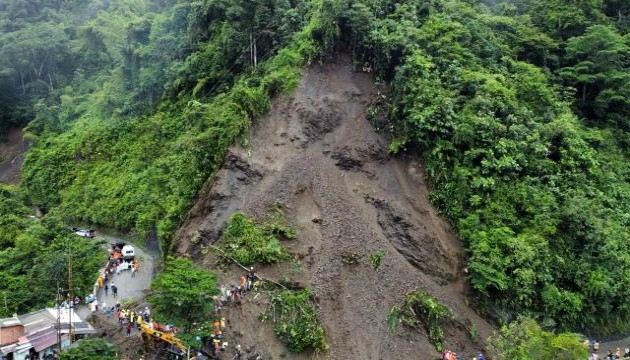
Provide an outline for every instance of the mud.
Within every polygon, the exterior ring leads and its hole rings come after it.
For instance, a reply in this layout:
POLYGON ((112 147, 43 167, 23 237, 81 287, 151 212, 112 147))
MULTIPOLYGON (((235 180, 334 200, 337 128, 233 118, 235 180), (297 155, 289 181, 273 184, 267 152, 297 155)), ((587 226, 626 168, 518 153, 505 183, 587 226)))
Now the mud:
MULTIPOLYGON (((273 203, 282 204, 289 223, 297 230, 297 240, 286 245, 299 261, 299 266, 288 264, 258 268, 264 277, 279 279, 288 278, 312 288, 319 316, 325 326, 330 349, 318 357, 329 359, 431 359, 438 356, 422 331, 410 331, 401 327, 395 335, 388 334, 386 318, 391 307, 400 303, 407 292, 417 288, 428 291, 454 310, 458 323, 475 324, 481 340, 489 336, 492 328, 468 306, 462 268, 463 247, 430 204, 423 168, 418 159, 390 157, 385 139, 375 133, 367 119, 367 108, 376 94, 369 75, 352 72, 349 59, 343 57, 335 63, 306 69, 299 86, 290 97, 274 101, 269 113, 250 128, 250 147, 232 146, 224 167, 205 186, 174 241, 176 252, 190 256, 210 267, 215 267, 215 257, 206 245, 219 241, 228 218, 235 210, 263 217, 273 203), (380 251, 385 252, 381 266, 376 272, 370 265, 369 256, 380 251), (342 254, 357 254, 357 264, 348 264, 342 254)), ((308 354, 290 354, 274 336, 270 325, 261 324, 258 316, 264 309, 264 299, 245 300, 242 310, 229 310, 230 334, 237 334, 239 344, 264 349, 265 358, 307 359, 308 354)), ((465 326, 451 326, 446 329, 449 347, 470 357, 482 346, 472 342, 465 326)), ((233 283, 239 274, 235 268, 221 273, 220 282, 233 283)))
POLYGON ((20 182, 22 165, 28 146, 27 141, 23 138, 21 129, 11 129, 8 134, 5 142, 0 142, 0 183, 18 184, 20 182))

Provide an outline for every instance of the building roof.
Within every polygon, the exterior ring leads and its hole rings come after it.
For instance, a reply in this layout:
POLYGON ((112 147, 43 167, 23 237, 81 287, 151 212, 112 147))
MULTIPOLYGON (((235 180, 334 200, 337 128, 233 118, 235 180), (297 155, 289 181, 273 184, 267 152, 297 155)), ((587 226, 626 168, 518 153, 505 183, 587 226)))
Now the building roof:
POLYGON ((35 351, 39 352, 54 345, 58 343, 57 332, 55 328, 50 328, 25 336, 25 340, 31 344, 35 351))
POLYGON ((18 315, 18 318, 21 322, 25 328, 25 334, 35 333, 46 328, 55 327, 57 322, 56 317, 47 309, 43 309, 22 315, 18 315))
POLYGON ((0 347, 0 354, 6 355, 11 353, 16 350, 15 349, 17 345, 16 344, 13 344, 2 347, 0 347))
POLYGON ((22 325, 20 321, 16 316, 13 317, 0 319, 0 328, 9 327, 18 325, 22 325))

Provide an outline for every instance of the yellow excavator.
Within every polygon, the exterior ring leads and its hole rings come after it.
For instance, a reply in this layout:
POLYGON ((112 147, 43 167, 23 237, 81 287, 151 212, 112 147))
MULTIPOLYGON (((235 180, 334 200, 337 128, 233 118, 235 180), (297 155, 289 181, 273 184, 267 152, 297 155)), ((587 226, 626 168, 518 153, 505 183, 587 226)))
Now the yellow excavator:
POLYGON ((195 360, 195 357, 189 354, 189 348, 179 339, 172 333, 168 331, 163 331, 152 327, 145 323, 141 323, 141 327, 143 340, 148 344, 153 341, 160 341, 168 344, 167 351, 177 359, 195 360))

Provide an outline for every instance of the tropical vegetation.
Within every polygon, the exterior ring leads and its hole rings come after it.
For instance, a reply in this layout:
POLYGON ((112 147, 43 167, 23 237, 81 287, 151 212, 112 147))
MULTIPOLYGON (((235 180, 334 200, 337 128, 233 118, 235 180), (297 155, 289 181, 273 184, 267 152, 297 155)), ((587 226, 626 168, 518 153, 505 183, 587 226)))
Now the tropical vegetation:
POLYGON ((469 0, 274 0, 266 1, 206 0, 191 2, 182 0, 40 1, 0 0, 0 130, 24 125, 32 146, 25 163, 22 188, 3 190, 5 201, 38 206, 47 214, 39 223, 26 220, 28 206, 9 206, 2 208, 0 240, 2 255, 0 290, 13 308, 41 303, 50 297, 50 291, 34 301, 32 292, 20 296, 21 279, 31 279, 47 251, 33 251, 30 243, 59 252, 64 243, 62 220, 80 221, 135 232, 140 239, 156 233, 168 255, 171 239, 200 188, 221 166, 228 146, 238 140, 247 147, 244 131, 268 109, 271 98, 295 88, 302 67, 325 61, 342 51, 350 53, 357 68, 367 62, 388 92, 378 108, 389 122, 378 130, 389 136, 391 153, 417 153, 423 158, 431 185, 431 199, 453 226, 466 246, 469 278, 479 310, 500 322, 509 322, 524 314, 539 321, 545 329, 588 331, 603 334, 630 330, 630 303, 626 300, 630 282, 630 167, 630 5, 620 0, 519 0, 510 2, 469 0))

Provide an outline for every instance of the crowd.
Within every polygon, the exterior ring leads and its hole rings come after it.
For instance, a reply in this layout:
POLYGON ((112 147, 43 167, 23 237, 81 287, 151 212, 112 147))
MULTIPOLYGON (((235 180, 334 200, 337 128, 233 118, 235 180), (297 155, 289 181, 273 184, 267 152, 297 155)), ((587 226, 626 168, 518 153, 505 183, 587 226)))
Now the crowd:
POLYGON ((630 347, 625 347, 623 352, 619 347, 614 350, 610 348, 606 355, 600 355, 600 350, 601 344, 596 340, 593 341, 585 340, 585 345, 591 353, 588 360, 611 360, 626 359, 630 359, 630 347))
MULTIPOLYGON (((222 330, 226 324, 225 317, 222 317, 225 307, 233 305, 240 306, 242 298, 256 287, 257 282, 259 279, 255 273, 253 267, 250 267, 246 274, 240 277, 238 284, 232 284, 228 286, 224 285, 220 285, 220 294, 214 297, 214 308, 217 320, 213 324, 213 331, 209 336, 202 339, 206 348, 210 350, 208 354, 201 350, 200 353, 204 353, 212 358, 219 358, 223 352, 227 349, 227 343, 223 338, 222 330)), ((240 345, 236 345, 234 359, 239 360, 243 359, 243 352, 240 345)), ((261 354, 251 354, 250 358, 258 360, 262 360, 261 354)))
MULTIPOLYGON (((462 356, 462 355, 450 350, 446 350, 442 351, 442 360, 468 360, 462 356)), ((472 360, 484 360, 486 359, 481 352, 477 355, 472 357, 472 360)))

